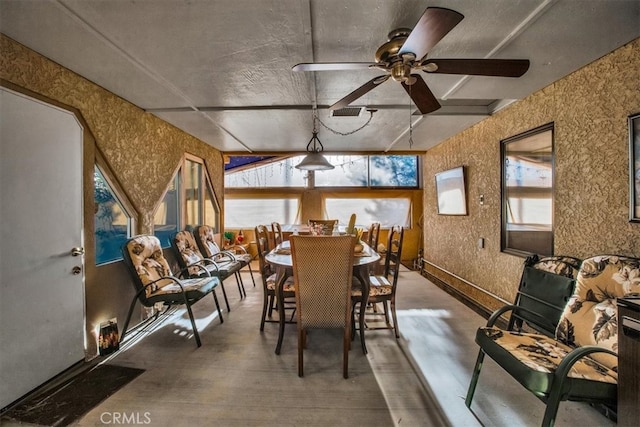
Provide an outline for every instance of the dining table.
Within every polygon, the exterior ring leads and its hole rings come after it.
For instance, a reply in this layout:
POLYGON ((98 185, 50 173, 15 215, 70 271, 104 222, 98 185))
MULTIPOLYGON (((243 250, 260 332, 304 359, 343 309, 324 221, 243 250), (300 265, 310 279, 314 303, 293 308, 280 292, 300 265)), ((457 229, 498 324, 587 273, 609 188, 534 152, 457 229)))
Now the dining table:
MULTIPOLYGON (((279 333, 275 353, 280 354, 284 335, 284 331, 286 320, 286 316, 284 308, 284 284, 287 278, 293 274, 293 262, 291 251, 290 242, 285 240, 268 253, 265 257, 265 261, 274 267, 276 274, 276 299, 279 318, 279 333)), ((362 283, 362 298, 359 318, 360 336, 362 349, 365 354, 367 353, 366 345, 364 337, 364 317, 370 285, 369 271, 371 265, 376 263, 382 258, 377 252, 364 242, 359 242, 363 249, 354 253, 353 264, 353 275, 362 283)))

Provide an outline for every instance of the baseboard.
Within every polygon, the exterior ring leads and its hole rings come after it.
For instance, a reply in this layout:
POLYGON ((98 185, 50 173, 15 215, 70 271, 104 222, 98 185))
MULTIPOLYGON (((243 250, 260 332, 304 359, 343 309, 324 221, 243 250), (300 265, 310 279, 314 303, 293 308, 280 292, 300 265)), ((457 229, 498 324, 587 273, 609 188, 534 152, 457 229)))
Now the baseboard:
MULTIPOLYGON (((509 303, 502 299, 485 291, 476 285, 449 272, 430 262, 423 260, 420 270, 420 274, 437 286, 464 304, 482 317, 488 319, 493 312, 498 308, 509 303), (481 297, 474 299, 473 295, 481 297), (486 303, 479 302, 480 299, 486 303)), ((496 326, 504 326, 500 320, 496 326)))

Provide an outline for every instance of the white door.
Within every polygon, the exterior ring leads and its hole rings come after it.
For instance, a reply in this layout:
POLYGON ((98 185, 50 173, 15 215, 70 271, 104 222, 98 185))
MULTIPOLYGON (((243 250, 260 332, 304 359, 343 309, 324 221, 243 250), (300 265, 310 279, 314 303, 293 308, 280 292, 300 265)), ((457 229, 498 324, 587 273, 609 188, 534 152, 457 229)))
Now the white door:
POLYGON ((72 247, 82 249, 82 152, 83 128, 72 113, 15 92, 0 87, 0 379, 0 408, 4 407, 84 358, 84 268, 82 255, 72 256, 72 247))

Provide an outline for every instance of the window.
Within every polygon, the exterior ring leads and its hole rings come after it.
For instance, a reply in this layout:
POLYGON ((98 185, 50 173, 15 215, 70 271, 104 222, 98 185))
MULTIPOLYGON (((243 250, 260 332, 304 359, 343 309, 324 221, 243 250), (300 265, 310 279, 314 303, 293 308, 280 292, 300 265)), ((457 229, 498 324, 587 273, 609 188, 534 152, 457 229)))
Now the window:
POLYGON ((502 251, 525 256, 530 254, 549 255, 553 254, 554 155, 553 144, 553 124, 549 124, 503 141, 501 145, 502 159, 502 251))
POLYGON ((326 155, 327 160, 336 167, 332 170, 320 171, 315 174, 315 187, 322 187, 401 187, 418 188, 418 156, 410 155, 380 155, 376 156, 358 155, 331 156, 326 155))
POLYGON ((174 177, 162 200, 154 212, 154 233, 160 240, 163 248, 171 245, 171 239, 174 234, 183 229, 191 229, 202 224, 206 224, 212 227, 215 232, 219 230, 220 210, 202 160, 196 157, 187 155, 174 177))
POLYGON ((400 225, 404 227, 410 227, 411 201, 409 198, 357 198, 349 197, 347 198, 325 198, 324 203, 327 214, 327 218, 337 218, 348 219, 352 213, 356 213, 356 222, 358 227, 367 227, 374 222, 380 222, 382 228, 389 228, 395 225, 400 225))
POLYGON ((180 230, 180 219, 179 221, 180 203, 179 197, 180 179, 180 171, 178 171, 171 182, 162 200, 156 209, 154 216, 154 235, 159 238, 162 248, 171 246, 171 237, 180 230))
POLYGON ((99 166, 95 164, 94 171, 94 191, 95 211, 94 224, 96 265, 100 265, 122 259, 121 247, 133 233, 133 218, 131 214, 132 210, 125 208, 125 206, 114 190, 114 189, 99 166))
POLYGON ((225 188, 249 188, 302 187, 306 187, 306 172, 295 168, 295 165, 301 162, 305 156, 296 156, 283 159, 276 159, 268 158, 269 162, 257 166, 253 166, 235 171, 232 170, 225 173, 225 188))
POLYGON ((263 163, 257 166, 248 164, 242 155, 236 163, 233 155, 229 160, 229 164, 241 164, 235 168, 229 168, 225 173, 225 229, 252 229, 258 224, 269 224, 276 221, 284 225, 297 224, 308 218, 337 218, 345 224, 352 213, 356 213, 358 227, 367 227, 373 222, 379 222, 386 227, 397 225, 410 226, 412 210, 415 203, 414 192, 419 190, 419 155, 324 155, 336 168, 328 171, 300 171, 295 167, 305 156, 286 157, 267 157, 255 160, 263 163))
MULTIPOLYGON (((418 156, 412 155, 325 155, 328 161, 336 167, 332 170, 320 171, 313 172, 316 187, 396 187, 417 188, 419 181, 419 169, 418 156)), ((288 187, 307 187, 307 172, 294 168, 305 156, 296 156, 283 159, 273 158, 267 158, 267 163, 225 172, 225 188, 265 188, 288 187)))
POLYGON ((384 156, 370 156, 370 185, 374 187, 412 187, 417 188, 419 176, 418 171, 418 156, 410 155, 388 155, 384 156))
POLYGON ((258 224, 269 224, 274 221, 283 224, 294 224, 298 222, 299 200, 297 197, 282 198, 233 198, 227 197, 225 200, 225 228, 234 229, 252 229, 258 224))

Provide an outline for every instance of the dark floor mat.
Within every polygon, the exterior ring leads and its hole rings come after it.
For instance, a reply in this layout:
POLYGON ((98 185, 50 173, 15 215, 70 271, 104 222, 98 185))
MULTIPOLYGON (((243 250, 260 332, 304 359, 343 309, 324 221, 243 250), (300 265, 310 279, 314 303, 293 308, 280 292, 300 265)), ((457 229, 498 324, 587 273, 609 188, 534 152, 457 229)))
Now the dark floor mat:
POLYGON ((35 396, 11 409, 2 415, 2 419, 5 419, 48 426, 65 426, 75 421, 94 407, 141 374, 145 370, 133 368, 104 364, 80 374, 71 380, 60 386, 43 394, 35 396))

